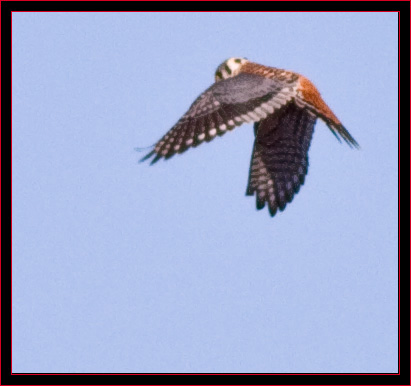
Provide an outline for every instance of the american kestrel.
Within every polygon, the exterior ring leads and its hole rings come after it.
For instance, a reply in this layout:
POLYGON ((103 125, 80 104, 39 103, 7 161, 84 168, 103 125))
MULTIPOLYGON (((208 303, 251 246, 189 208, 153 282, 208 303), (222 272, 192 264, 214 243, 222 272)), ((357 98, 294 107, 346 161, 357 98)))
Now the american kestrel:
POLYGON ((154 155, 151 165, 161 158, 168 159, 177 153, 182 153, 191 147, 195 147, 203 142, 207 142, 244 123, 254 122, 255 141, 251 159, 246 195, 256 195, 256 209, 262 209, 267 202, 270 215, 274 216, 278 209, 282 211, 304 182, 308 167, 308 152, 316 119, 321 118, 340 142, 340 135, 347 144, 359 148, 358 144, 323 100, 317 88, 305 77, 297 73, 253 63, 244 58, 229 58, 218 67, 215 74, 215 83, 199 96, 181 118, 155 145, 153 150, 140 160, 144 161, 154 155))

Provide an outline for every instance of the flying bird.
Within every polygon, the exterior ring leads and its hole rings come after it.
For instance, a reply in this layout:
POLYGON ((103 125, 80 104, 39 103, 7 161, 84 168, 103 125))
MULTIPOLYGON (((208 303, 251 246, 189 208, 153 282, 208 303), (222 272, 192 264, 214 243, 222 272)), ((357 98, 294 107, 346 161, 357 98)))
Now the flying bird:
POLYGON ((230 58, 222 63, 215 72, 215 82, 195 100, 189 109, 167 133, 154 145, 154 149, 139 161, 141 162, 152 157, 151 165, 162 158, 168 159, 177 153, 181 153, 204 142, 208 142, 245 123, 254 122, 254 130, 255 138, 250 167, 246 195, 256 195, 256 209, 262 209, 267 204, 270 215, 274 216, 278 210, 282 211, 299 190, 305 179, 308 169, 308 151, 317 118, 321 118, 340 142, 340 136, 349 146, 358 148, 359 145, 324 101, 316 87, 306 77, 294 72, 254 63, 244 58, 230 58))

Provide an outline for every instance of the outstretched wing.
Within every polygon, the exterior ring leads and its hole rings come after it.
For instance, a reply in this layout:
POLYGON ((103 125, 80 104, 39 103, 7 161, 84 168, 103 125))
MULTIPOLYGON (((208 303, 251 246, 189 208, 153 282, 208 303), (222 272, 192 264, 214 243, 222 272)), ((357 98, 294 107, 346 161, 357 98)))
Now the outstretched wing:
POLYGON ((250 168, 247 191, 246 195, 256 195, 256 201, 257 209, 262 209, 267 202, 271 216, 275 215, 277 209, 284 210, 287 203, 292 201, 294 194, 298 192, 300 187, 304 182, 308 167, 308 151, 317 117, 306 108, 302 108, 293 103, 289 104, 277 113, 255 124, 256 139, 254 145, 250 168))
POLYGON ((146 155, 141 162, 153 156, 152 164, 162 158, 168 159, 177 153, 181 153, 192 147, 197 146, 204 141, 208 142, 217 136, 221 136, 229 130, 246 122, 257 122, 285 106, 295 95, 296 89, 296 79, 284 80, 269 79, 259 75, 244 73, 215 83, 195 100, 187 112, 156 144, 153 151, 146 155))

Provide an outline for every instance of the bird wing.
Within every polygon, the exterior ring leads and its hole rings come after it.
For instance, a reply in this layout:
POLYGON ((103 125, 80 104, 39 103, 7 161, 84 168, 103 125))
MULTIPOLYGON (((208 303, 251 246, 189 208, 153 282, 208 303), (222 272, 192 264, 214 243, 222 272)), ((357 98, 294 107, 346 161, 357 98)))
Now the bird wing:
POLYGON ((251 161, 248 184, 246 194, 251 195, 256 194, 256 203, 257 209, 262 209, 267 202, 271 216, 274 216, 278 209, 283 210, 288 202, 292 201, 294 194, 298 192, 300 187, 304 182, 308 167, 308 151, 317 117, 306 108, 301 108, 294 103, 290 103, 277 113, 266 118, 255 124, 255 130, 256 136, 251 161))
POLYGON ((156 143, 153 150, 140 160, 144 161, 154 155, 151 164, 162 158, 168 159, 177 153, 182 153, 191 147, 195 147, 204 141, 208 142, 217 136, 221 136, 229 130, 246 122, 257 122, 282 108, 295 96, 296 88, 296 81, 279 80, 269 79, 259 75, 243 73, 236 76, 215 83, 196 99, 189 109, 171 129, 156 143))

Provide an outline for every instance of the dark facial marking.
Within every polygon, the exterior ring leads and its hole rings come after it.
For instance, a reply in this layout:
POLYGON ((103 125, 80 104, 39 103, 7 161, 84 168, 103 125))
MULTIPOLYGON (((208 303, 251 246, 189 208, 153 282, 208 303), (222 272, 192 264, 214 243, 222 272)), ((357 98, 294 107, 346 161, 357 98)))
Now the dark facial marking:
POLYGON ((236 64, 237 63, 241 63, 241 59, 235 59, 236 64))
POLYGON ((217 77, 221 79, 223 78, 222 73, 219 71, 217 71, 216 74, 217 77))
POLYGON ((228 65, 226 63, 225 68, 226 71, 230 76, 232 72, 228 65))

